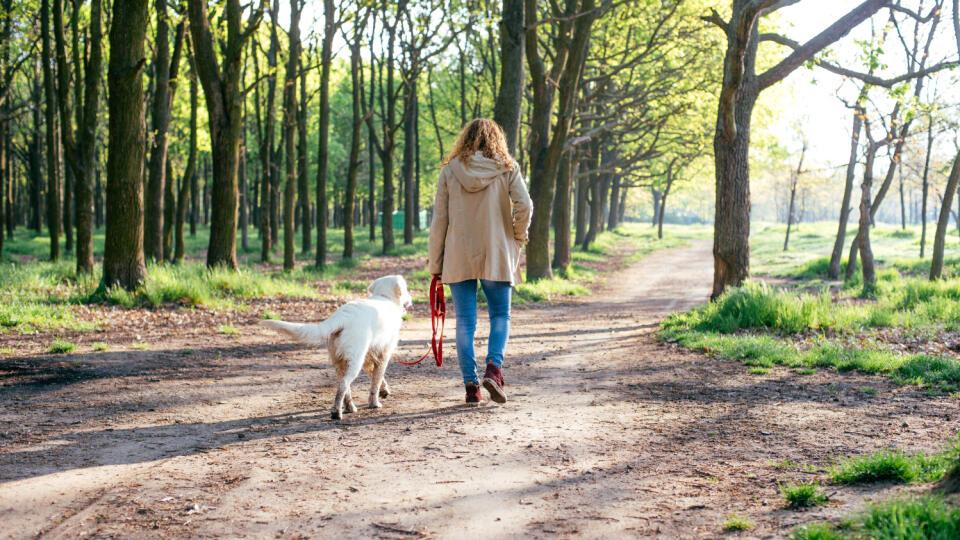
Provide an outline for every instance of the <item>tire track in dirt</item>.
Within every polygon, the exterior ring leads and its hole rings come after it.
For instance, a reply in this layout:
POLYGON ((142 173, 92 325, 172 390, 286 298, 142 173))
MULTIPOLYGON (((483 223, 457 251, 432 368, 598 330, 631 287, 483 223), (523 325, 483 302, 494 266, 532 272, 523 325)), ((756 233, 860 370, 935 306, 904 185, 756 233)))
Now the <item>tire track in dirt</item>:
MULTIPOLYGON (((781 537, 797 522, 849 512, 866 498, 896 490, 887 486, 837 497, 831 506, 802 515, 781 509, 775 483, 803 473, 784 473, 770 464, 785 459, 823 464, 832 456, 863 452, 891 444, 918 449, 935 449, 945 438, 957 410, 956 400, 924 397, 922 392, 867 376, 823 372, 803 378, 783 368, 762 377, 749 376, 740 364, 687 352, 657 342, 653 334, 663 316, 707 300, 712 269, 708 242, 690 247, 653 253, 628 269, 608 276, 597 294, 570 303, 515 309, 505 373, 510 401, 504 406, 465 407, 452 341, 454 321, 448 321, 448 360, 441 369, 425 364, 410 368, 393 363, 387 373, 394 392, 376 412, 364 409, 336 424, 327 418, 335 380, 325 352, 272 344, 280 338, 252 326, 243 328, 239 346, 227 348, 187 378, 152 378, 141 385, 128 383, 115 397, 131 406, 100 418, 85 407, 76 425, 68 424, 26 443, 0 446, 0 522, 8 524, 4 536, 249 537, 499 538, 572 536, 717 537, 724 517, 735 510, 758 522, 751 535, 781 537), (259 351, 255 360, 241 356, 244 346, 259 351), (878 389, 875 395, 856 392, 863 385, 878 389)), ((429 321, 421 317, 406 326, 400 352, 406 359, 418 356, 429 336, 429 321)), ((88 396, 107 382, 91 378, 57 390, 46 399, 71 400, 88 396)), ((368 381, 362 375, 355 389, 361 396, 368 381)), ((482 317, 477 335, 487 335, 482 317)))

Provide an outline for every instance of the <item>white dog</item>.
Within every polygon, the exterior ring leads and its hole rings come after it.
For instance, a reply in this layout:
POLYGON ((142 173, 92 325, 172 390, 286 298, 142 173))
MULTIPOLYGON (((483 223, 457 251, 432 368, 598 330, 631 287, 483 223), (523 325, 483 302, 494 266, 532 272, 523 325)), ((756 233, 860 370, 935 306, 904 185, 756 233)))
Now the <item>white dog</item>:
POLYGON ((405 280, 400 274, 378 278, 368 288, 369 298, 352 301, 342 306, 327 319, 319 324, 302 324, 271 320, 261 321, 264 325, 286 333, 304 343, 317 344, 327 343, 331 360, 340 379, 331 417, 336 420, 341 419, 344 403, 348 412, 357 412, 351 394, 351 384, 363 367, 371 376, 372 382, 369 399, 369 408, 381 408, 379 397, 387 397, 390 391, 384 376, 388 364, 397 346, 405 308, 413 304, 405 280))

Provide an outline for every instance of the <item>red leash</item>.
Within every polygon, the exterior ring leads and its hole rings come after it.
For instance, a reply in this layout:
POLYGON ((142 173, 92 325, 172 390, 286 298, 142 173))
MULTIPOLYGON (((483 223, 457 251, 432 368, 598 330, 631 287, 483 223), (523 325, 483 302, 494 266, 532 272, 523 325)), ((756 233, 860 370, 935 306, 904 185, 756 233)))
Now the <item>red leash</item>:
POLYGON ((432 351, 438 367, 442 366, 443 354, 442 356, 443 334, 445 319, 445 302, 443 285, 440 277, 435 276, 432 280, 429 293, 429 298, 431 309, 432 339, 430 348, 424 354, 420 359, 413 362, 407 362, 397 359, 399 363, 409 366, 415 365, 421 363, 432 351))

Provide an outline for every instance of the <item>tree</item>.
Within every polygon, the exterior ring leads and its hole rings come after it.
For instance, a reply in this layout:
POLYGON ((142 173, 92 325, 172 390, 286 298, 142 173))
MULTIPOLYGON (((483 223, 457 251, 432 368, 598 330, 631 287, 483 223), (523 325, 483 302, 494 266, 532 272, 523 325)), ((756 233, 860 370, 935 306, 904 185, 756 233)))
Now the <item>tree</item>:
POLYGON ((188 53, 190 68, 189 80, 190 110, 189 129, 188 158, 187 165, 182 177, 177 202, 175 233, 174 263, 180 264, 183 260, 185 255, 184 224, 188 207, 188 203, 190 199, 196 200, 196 190, 192 188, 197 184, 196 176, 197 162, 197 114, 199 94, 196 71, 192 52, 188 53))
MULTIPOLYGON (((354 256, 353 221, 354 205, 356 194, 358 173, 361 162, 360 152, 361 130, 364 121, 361 112, 363 98, 361 92, 362 85, 361 50, 364 29, 371 11, 367 9, 355 20, 351 37, 345 37, 350 47, 351 105, 352 116, 346 190, 344 202, 344 213, 347 218, 344 223, 344 240, 343 259, 350 259, 354 256)), ((371 223, 373 220, 373 208, 371 207, 371 223)))
MULTIPOLYGON (((945 242, 953 198, 960 185, 960 151, 958 151, 953 163, 952 167, 944 193, 936 229, 929 277, 930 281, 939 280, 942 274, 945 242)), ((960 55, 960 1, 953 0, 953 23, 958 55, 960 55)))
POLYGON ((801 45, 776 34, 759 34, 757 24, 760 18, 794 2, 773 0, 734 0, 730 20, 724 20, 715 10, 704 19, 722 29, 727 37, 723 80, 720 93, 714 143, 716 190, 714 237, 714 282, 711 297, 716 299, 728 286, 739 286, 749 273, 750 196, 748 155, 750 140, 750 126, 754 105, 761 92, 783 79, 826 47, 846 35, 849 31, 888 4, 888 0, 865 0, 810 40, 801 45), (771 41, 791 47, 792 52, 772 67, 760 74, 754 73, 759 41, 771 41))
POLYGON ((206 0, 188 0, 189 21, 197 72, 203 88, 208 114, 212 152, 213 176, 210 237, 206 261, 208 267, 224 266, 233 269, 237 269, 236 246, 237 216, 237 175, 240 139, 242 134, 242 105, 243 95, 240 85, 242 51, 249 36, 257 29, 262 13, 258 9, 249 19, 245 28, 240 27, 242 15, 239 0, 225 0, 226 35, 222 49, 222 67, 214 47, 214 39, 208 22, 206 0))
POLYGON ((155 0, 157 35, 155 44, 156 52, 154 67, 154 87, 152 110, 152 142, 150 154, 145 202, 144 247, 145 255, 148 259, 159 262, 164 260, 163 243, 165 196, 166 182, 173 180, 166 177, 168 140, 167 133, 170 120, 170 109, 177 82, 177 75, 185 30, 185 18, 179 22, 176 28, 172 59, 170 53, 166 0, 155 0))
POLYGON ((527 279, 534 280, 552 277, 551 262, 549 256, 549 233, 557 178, 561 162, 561 155, 568 137, 573 115, 574 98, 577 94, 584 58, 587 53, 592 25, 609 2, 597 7, 595 0, 566 0, 564 12, 554 12, 554 17, 559 19, 554 39, 553 64, 548 73, 541 53, 538 34, 539 14, 536 0, 525 0, 525 48, 533 95, 531 128, 528 150, 530 157, 530 192, 535 210, 533 214, 526 251, 527 279), (551 127, 556 94, 559 90, 556 123, 551 127))
POLYGON ((803 162, 805 157, 808 144, 806 137, 803 136, 801 152, 797 169, 791 173, 790 180, 790 193, 788 210, 787 215, 787 224, 783 247, 784 253, 788 250, 791 228, 793 224, 795 212, 795 205, 796 195, 801 175, 805 172, 803 169, 803 162))
POLYGON ((109 38, 111 52, 108 70, 108 108, 109 112, 105 249, 103 265, 103 286, 110 287, 117 285, 132 290, 142 283, 146 274, 143 246, 143 197, 142 178, 146 146, 142 73, 145 63, 145 39, 148 17, 147 0, 114 0, 109 38))
POLYGON ((318 234, 315 263, 317 267, 323 267, 326 263, 327 242, 326 238, 327 230, 327 204, 326 197, 328 169, 330 112, 329 97, 329 91, 330 71, 332 59, 332 43, 339 23, 336 19, 334 2, 330 0, 324 0, 324 34, 321 47, 320 109, 319 114, 319 139, 318 144, 316 197, 318 234))
POLYGON ((297 183, 295 146, 297 111, 297 86, 300 50, 300 34, 299 29, 301 8, 302 4, 300 0, 290 0, 290 26, 288 32, 288 55, 283 96, 284 104, 284 115, 283 119, 286 160, 286 180, 283 203, 284 221, 284 270, 293 270, 295 263, 295 233, 294 220, 295 216, 294 203, 297 183))
POLYGON ((56 135, 56 104, 55 91, 52 68, 52 57, 50 35, 50 9, 49 0, 41 0, 41 11, 42 53, 41 59, 43 78, 44 100, 44 113, 46 141, 47 191, 47 222, 50 238, 50 261, 58 261, 60 254, 59 234, 61 225, 60 206, 61 192, 60 188, 59 145, 56 135))
POLYGON ((524 21, 524 0, 503 0, 500 28, 501 68, 500 85, 494 109, 494 120, 504 129, 510 154, 516 153, 519 134, 525 74, 523 65, 525 44, 524 21))
MULTIPOLYGON (((98 114, 102 60, 101 0, 91 0, 88 47, 89 51, 84 68, 82 100, 78 116, 76 135, 70 124, 69 100, 66 91, 69 86, 69 68, 67 63, 60 0, 55 0, 54 22, 56 34, 57 66, 60 82, 60 116, 62 120, 61 137, 67 164, 72 172, 75 195, 76 223, 76 274, 92 273, 94 265, 93 253, 94 207, 93 178, 96 170, 96 142, 99 123, 98 114)), ((74 69, 80 70, 79 64, 75 64, 74 69)))

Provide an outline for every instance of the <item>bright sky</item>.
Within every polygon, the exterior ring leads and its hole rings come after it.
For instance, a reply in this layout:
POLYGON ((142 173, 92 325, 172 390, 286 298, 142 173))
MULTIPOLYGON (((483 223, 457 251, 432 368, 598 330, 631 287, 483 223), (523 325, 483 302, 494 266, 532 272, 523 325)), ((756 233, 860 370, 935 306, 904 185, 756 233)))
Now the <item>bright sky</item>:
MULTIPOLYGON (((820 69, 812 71, 801 67, 783 82, 789 86, 787 98, 778 109, 780 117, 773 131, 782 142, 791 148, 797 145, 796 124, 801 123, 811 146, 811 154, 820 165, 838 165, 846 162, 849 150, 851 115, 837 97, 837 89, 842 87, 841 95, 852 102, 857 92, 851 82, 844 85, 841 77, 820 69)), ((848 0, 805 0, 779 11, 785 26, 784 34, 799 42, 803 42, 814 36, 859 3, 848 0)), ((933 64, 947 57, 956 58, 956 48, 949 11, 946 7, 932 49, 933 64)), ((859 50, 854 40, 870 37, 870 23, 866 21, 833 48, 841 59, 851 57, 859 50)), ((888 62, 892 68, 887 75, 895 75, 897 53, 903 50, 898 43, 887 48, 888 62)), ((956 77, 953 73, 939 76, 939 88, 947 88, 956 77)), ((960 103, 960 92, 948 90, 948 101, 960 103)), ((934 3, 929 0, 924 3, 924 13, 934 3)), ((864 71, 862 67, 850 64, 846 67, 864 71)), ((917 1, 907 1, 905 5, 916 6, 917 1)), ((875 95, 881 96, 878 88, 875 95)))

